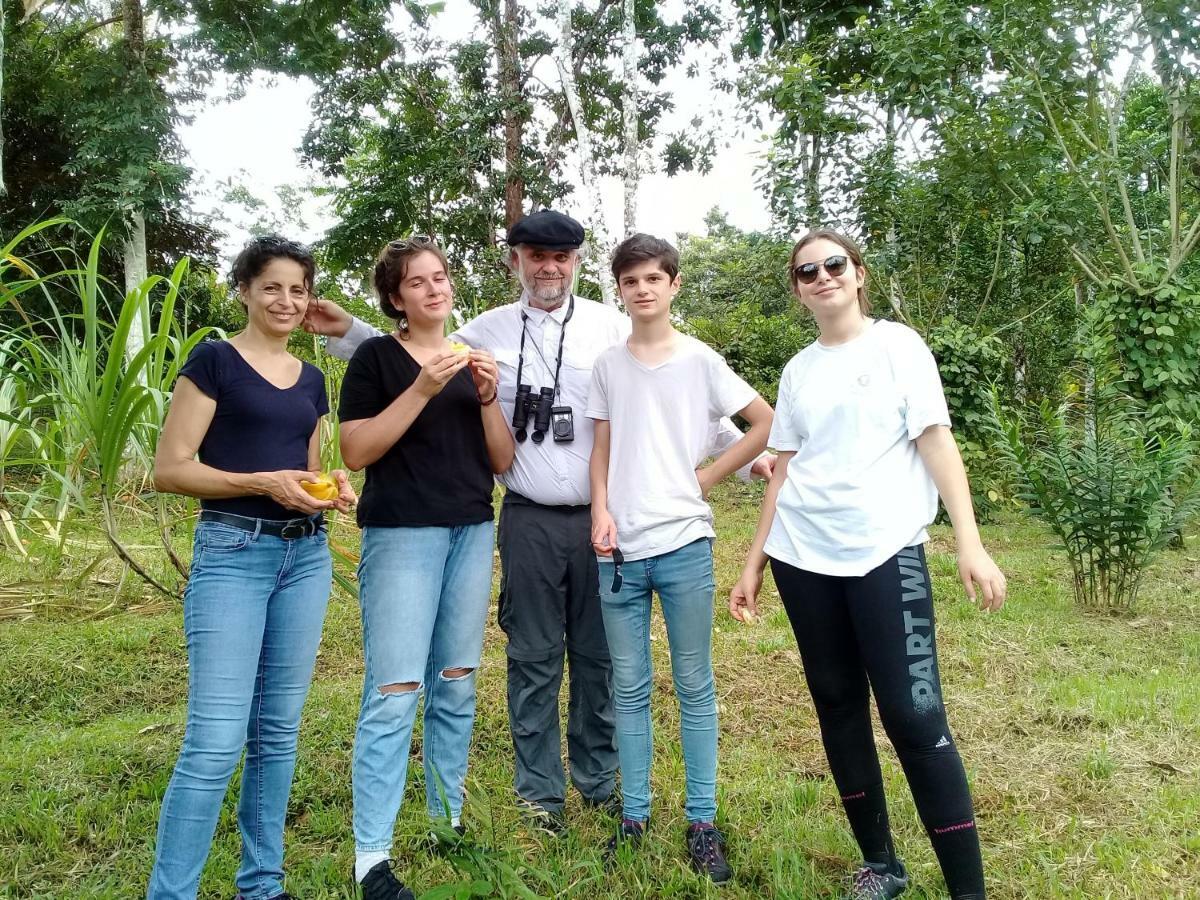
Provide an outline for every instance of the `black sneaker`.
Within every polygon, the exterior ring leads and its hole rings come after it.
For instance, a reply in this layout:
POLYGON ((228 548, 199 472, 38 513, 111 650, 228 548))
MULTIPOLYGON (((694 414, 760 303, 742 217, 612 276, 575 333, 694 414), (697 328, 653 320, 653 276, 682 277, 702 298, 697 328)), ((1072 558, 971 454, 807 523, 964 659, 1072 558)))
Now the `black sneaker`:
POLYGON ((568 830, 566 819, 562 811, 550 810, 536 802, 518 798, 518 805, 523 816, 528 824, 534 828, 555 837, 564 836, 568 830))
POLYGON ((362 900, 415 900, 415 893, 403 884, 394 874, 392 860, 383 860, 372 867, 358 886, 361 891, 362 900))
POLYGON ((456 849, 466 838, 467 831, 466 826, 460 823, 456 825, 449 825, 430 830, 429 834, 430 846, 434 851, 444 853, 456 849))
POLYGON ((619 789, 614 789, 607 797, 598 800, 586 797, 582 797, 585 806, 599 811, 615 819, 621 819, 623 812, 623 798, 619 789))
POLYGON ((725 841, 723 835, 710 823, 692 823, 688 828, 686 834, 687 847, 692 867, 700 874, 705 875, 715 883, 720 884, 729 880, 732 874, 725 857, 725 841))
POLYGON ((892 870, 887 864, 865 863, 854 875, 851 890, 845 896, 845 900, 887 900, 898 896, 906 890, 909 880, 903 861, 897 859, 895 863, 896 871, 892 870))
POLYGON ((640 844, 645 834, 647 822, 625 818, 621 822, 615 832, 606 844, 606 854, 611 857, 615 855, 620 847, 628 846, 636 849, 640 844))

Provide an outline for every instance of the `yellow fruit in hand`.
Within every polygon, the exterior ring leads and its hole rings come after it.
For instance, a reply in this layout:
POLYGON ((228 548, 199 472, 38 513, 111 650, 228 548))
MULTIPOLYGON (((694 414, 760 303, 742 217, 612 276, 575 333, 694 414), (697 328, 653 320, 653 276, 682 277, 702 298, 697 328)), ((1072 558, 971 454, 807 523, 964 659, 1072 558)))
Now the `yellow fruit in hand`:
POLYGON ((464 343, 455 341, 450 341, 449 344, 451 351, 455 353, 462 354, 469 353, 471 348, 464 343))
POLYGON ((301 481, 301 487, 311 496, 318 500, 336 500, 339 495, 338 485, 330 475, 323 473, 315 482, 301 481))

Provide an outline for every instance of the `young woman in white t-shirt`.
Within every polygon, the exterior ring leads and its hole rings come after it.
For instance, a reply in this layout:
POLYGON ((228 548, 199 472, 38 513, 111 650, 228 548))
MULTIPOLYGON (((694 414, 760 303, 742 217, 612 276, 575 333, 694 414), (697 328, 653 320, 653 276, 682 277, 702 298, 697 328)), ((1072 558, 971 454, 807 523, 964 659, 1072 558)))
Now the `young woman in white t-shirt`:
POLYGON ((784 367, 769 445, 780 452, 745 568, 730 597, 730 612, 741 621, 757 615, 756 599, 768 560, 798 643, 830 766, 851 826, 864 857, 848 897, 861 900, 896 897, 908 886, 908 876, 892 844, 881 773, 870 722, 869 689, 873 689, 883 726, 896 749, 953 899, 976 900, 985 896, 980 849, 966 774, 946 721, 938 673, 930 581, 922 547, 940 495, 955 530, 960 576, 968 595, 988 611, 1004 604, 1006 580, 980 543, 966 475, 953 435, 936 363, 920 337, 905 325, 870 318, 865 286, 867 271, 855 242, 834 231, 810 231, 792 250, 789 275, 794 294, 813 313, 821 335, 784 367))

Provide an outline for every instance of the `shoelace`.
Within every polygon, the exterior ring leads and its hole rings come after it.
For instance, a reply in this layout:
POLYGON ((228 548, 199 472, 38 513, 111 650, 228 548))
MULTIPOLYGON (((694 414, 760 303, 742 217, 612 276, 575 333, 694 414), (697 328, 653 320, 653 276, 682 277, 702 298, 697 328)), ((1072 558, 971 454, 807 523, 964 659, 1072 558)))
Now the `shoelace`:
POLYGON ((692 836, 692 854, 710 864, 715 862, 719 849, 718 833, 714 828, 697 829, 692 836))
POLYGON ((855 900, 874 900, 886 886, 885 878, 876 871, 870 867, 864 866, 856 872, 853 883, 855 900))

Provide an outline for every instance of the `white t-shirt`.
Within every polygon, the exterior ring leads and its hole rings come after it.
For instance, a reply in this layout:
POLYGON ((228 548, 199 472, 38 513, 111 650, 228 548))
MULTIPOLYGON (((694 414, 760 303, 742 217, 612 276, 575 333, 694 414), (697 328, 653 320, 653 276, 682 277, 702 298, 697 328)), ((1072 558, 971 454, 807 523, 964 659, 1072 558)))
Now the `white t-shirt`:
POLYGON ((833 348, 813 342, 789 361, 783 370, 769 445, 780 452, 795 451, 777 499, 776 515, 764 549, 767 556, 808 571, 837 576, 862 576, 904 548, 927 540, 926 526, 936 517, 939 494, 918 453, 915 440, 928 426, 951 424, 935 359, 918 334, 902 324, 881 320, 869 325, 857 338, 833 348))
POLYGON ((639 560, 669 552, 703 537, 714 537, 711 510, 703 497, 694 470, 709 454, 709 421, 743 410, 757 395, 754 389, 731 370, 722 357, 697 339, 681 334, 672 357, 653 367, 636 360, 624 341, 601 354, 594 365, 586 416, 610 422, 610 449, 608 479, 608 509, 617 527, 617 543, 627 560, 639 560))

